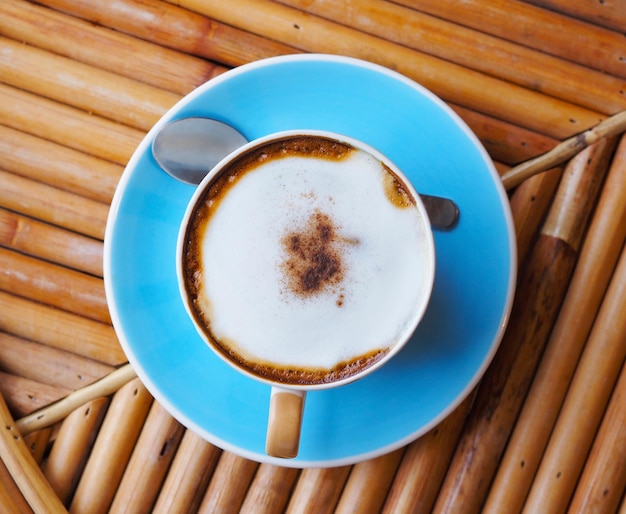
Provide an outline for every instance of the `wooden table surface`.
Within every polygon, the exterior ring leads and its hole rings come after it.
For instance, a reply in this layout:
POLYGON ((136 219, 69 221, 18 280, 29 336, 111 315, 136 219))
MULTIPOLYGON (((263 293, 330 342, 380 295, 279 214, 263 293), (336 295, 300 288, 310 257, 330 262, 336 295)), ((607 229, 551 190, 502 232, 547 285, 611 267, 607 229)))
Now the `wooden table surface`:
POLYGON ((258 464, 212 446, 175 421, 135 378, 112 328, 102 281, 102 246, 109 205, 126 162, 149 128, 184 94, 230 68, 265 57, 302 52, 332 53, 362 58, 392 68, 425 85, 452 106, 481 139, 501 174, 626 108, 626 1, 512 0, 171 0, 0 0, 0 391, 5 402, 0 401, 0 511, 5 512, 311 512, 626 513, 626 251, 626 140, 620 133, 597 141, 561 165, 508 188, 517 234, 520 276, 511 318, 499 351, 474 392, 440 425, 408 446, 379 458, 345 467, 303 470, 258 464))

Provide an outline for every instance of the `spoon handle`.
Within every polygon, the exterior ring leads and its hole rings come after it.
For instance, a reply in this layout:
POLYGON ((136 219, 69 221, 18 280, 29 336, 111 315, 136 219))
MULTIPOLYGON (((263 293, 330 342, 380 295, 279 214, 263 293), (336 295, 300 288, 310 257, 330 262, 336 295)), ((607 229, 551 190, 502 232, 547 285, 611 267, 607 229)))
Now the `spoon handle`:
POLYGON ((459 215, 459 209, 455 202, 449 199, 430 195, 420 194, 420 197, 427 211, 432 227, 437 229, 448 230, 453 228, 457 223, 459 215))

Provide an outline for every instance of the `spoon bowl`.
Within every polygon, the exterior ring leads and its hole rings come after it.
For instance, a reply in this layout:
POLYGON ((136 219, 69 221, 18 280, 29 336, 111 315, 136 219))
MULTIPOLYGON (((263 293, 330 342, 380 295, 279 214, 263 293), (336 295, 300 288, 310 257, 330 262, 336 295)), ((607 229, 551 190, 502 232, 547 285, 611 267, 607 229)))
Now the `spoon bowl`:
POLYGON ((153 142, 152 149, 155 158, 160 167, 174 178, 193 185, 198 185, 213 167, 225 156, 248 142, 247 138, 233 127, 222 122, 207 118, 191 117, 176 120, 168 124, 158 133, 153 142))

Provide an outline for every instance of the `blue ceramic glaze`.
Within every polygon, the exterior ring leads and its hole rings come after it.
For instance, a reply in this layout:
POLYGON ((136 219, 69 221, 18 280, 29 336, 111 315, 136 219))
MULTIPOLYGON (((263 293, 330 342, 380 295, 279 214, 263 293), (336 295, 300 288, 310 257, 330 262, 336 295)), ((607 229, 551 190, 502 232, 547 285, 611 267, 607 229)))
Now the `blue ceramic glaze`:
POLYGON ((507 198, 489 156, 465 124, 439 99, 419 85, 390 70, 358 60, 328 55, 302 55, 267 59, 231 70, 193 91, 169 111, 147 135, 130 160, 115 195, 107 225, 104 259, 105 285, 115 330, 132 366, 149 390, 179 421, 217 446, 254 460, 297 467, 346 465, 383 454, 409 443, 437 424, 465 398, 480 378, 498 346, 510 312, 516 273, 516 253, 514 231, 507 198), (179 225, 194 188, 174 180, 159 169, 150 152, 155 133, 167 122, 187 116, 206 116, 228 122, 250 139, 286 129, 324 129, 359 139, 383 153, 404 171, 419 192, 450 197, 458 203, 462 215, 454 231, 434 231, 437 256, 435 286, 427 313, 408 345, 384 367, 361 380, 340 388, 308 393, 298 458, 286 461, 265 456, 264 450, 270 387, 244 377, 223 363, 200 339, 185 312, 177 287, 175 253, 179 225))

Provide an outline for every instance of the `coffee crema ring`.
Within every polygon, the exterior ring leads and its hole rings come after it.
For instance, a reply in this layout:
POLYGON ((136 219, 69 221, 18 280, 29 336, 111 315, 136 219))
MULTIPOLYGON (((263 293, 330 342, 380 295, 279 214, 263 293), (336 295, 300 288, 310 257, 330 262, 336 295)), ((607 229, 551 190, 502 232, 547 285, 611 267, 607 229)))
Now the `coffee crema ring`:
POLYGON ((389 353, 389 349, 369 352, 369 354, 360 356, 351 361, 340 363, 332 369, 315 369, 309 368, 303 369, 293 366, 278 367, 274 364, 265 365, 261 363, 248 362, 229 351, 229 357, 234 360, 244 369, 255 375, 278 383, 304 386, 333 383, 349 378, 366 370, 382 359, 389 353))
POLYGON ((430 285, 427 272, 433 263, 428 247, 429 228, 412 191, 393 170, 372 153, 322 134, 292 135, 250 146, 209 176, 208 185, 198 193, 191 208, 182 246, 182 275, 188 305, 198 327, 213 348, 236 368, 263 380, 288 385, 304 386, 331 384, 353 378, 385 359, 415 322, 415 313, 430 285), (419 266, 421 252, 427 260, 419 266))

